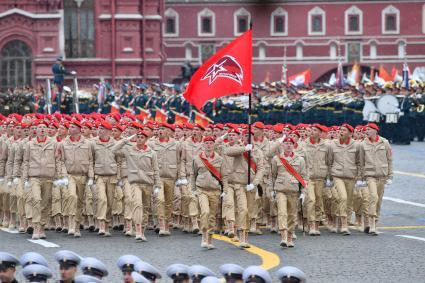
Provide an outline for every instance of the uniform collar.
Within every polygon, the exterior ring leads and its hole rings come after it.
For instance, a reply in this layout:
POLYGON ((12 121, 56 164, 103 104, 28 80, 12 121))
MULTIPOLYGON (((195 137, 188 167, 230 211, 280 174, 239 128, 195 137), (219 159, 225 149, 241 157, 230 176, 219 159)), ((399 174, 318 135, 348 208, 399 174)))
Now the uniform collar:
POLYGON ((288 157, 293 158, 294 157, 294 153, 293 152, 289 153, 284 152, 283 155, 285 158, 290 158, 288 157))
POLYGON ((46 142, 47 138, 47 136, 42 139, 38 137, 36 139, 38 143, 42 143, 46 142))
POLYGON ((79 137, 75 139, 71 136, 70 137, 71 142, 79 142, 81 140, 81 136, 77 136, 79 137))
POLYGON ((316 143, 312 137, 310 137, 309 140, 311 144, 319 144, 321 142, 321 138, 320 137, 316 143))
POLYGON ((377 143, 379 140, 379 136, 377 135, 375 139, 368 138, 368 140, 372 143, 377 143))
POLYGON ((348 145, 349 145, 349 144, 351 140, 351 138, 348 138, 347 141, 345 141, 341 139, 339 139, 340 146, 341 145, 345 145, 343 144, 348 145))
POLYGON ((110 138, 106 139, 103 139, 99 137, 99 141, 105 143, 110 141, 110 138))

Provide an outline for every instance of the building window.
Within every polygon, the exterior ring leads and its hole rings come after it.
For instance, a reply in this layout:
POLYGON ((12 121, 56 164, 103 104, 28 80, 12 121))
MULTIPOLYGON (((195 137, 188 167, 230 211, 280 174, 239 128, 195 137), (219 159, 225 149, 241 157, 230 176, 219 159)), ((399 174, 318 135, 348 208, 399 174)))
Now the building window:
POLYGON ((399 41, 398 46, 398 55, 399 59, 404 59, 406 55, 405 48, 406 50, 406 42, 403 41, 399 41))
POLYGON ((318 7, 316 7, 309 11, 308 16, 308 34, 311 35, 325 35, 326 33, 326 25, 325 27, 326 19, 325 11, 318 7))
POLYGON ((277 8, 271 15, 271 22, 270 24, 271 30, 270 32, 272 36, 284 36, 288 34, 287 29, 288 18, 288 14, 287 11, 281 8, 277 8))
POLYGON ((73 0, 64 0, 64 22, 65 44, 65 55, 69 58, 82 58, 95 57, 95 52, 94 9, 94 0, 75 1, 73 0))
POLYGON ((370 45, 370 55, 369 53, 370 59, 376 59, 377 55, 377 46, 376 42, 371 42, 370 45))
POLYGON ((202 10, 202 11, 198 13, 198 36, 214 36, 215 34, 215 13, 210 10, 210 9, 206 8, 202 10))
POLYGON ((19 40, 14 40, 9 42, 1 49, 0 54, 0 82, 1 84, 0 89, 14 88, 32 84, 32 52, 29 46, 25 43, 19 40))
POLYGON ((303 58, 303 44, 301 43, 297 43, 296 46, 296 59, 298 60, 302 60, 303 58))
POLYGON ((382 21, 381 26, 383 35, 384 34, 399 34, 400 26, 400 11, 396 8, 391 5, 382 10, 382 21))
POLYGON ((239 8, 234 14, 234 34, 236 35, 240 35, 248 30, 251 18, 251 14, 245 9, 243 8, 239 8))
POLYGON ((358 7, 354 6, 351 7, 345 11, 345 34, 350 35, 359 35, 363 33, 363 12, 358 7))
POLYGON ((189 44, 188 43, 185 47, 185 60, 190 60, 188 61, 192 60, 192 46, 189 44))
POLYGON ((337 57, 337 44, 335 43, 331 43, 330 48, 330 58, 332 59, 336 59, 337 57))
POLYGON ((165 20, 164 33, 165 36, 178 36, 179 26, 178 28, 179 21, 179 17, 178 13, 174 10, 170 8, 165 11, 164 16, 165 20))
POLYGON ((259 44, 258 51, 259 53, 258 54, 259 60, 265 60, 266 58, 266 47, 264 43, 260 43, 262 44, 259 44))

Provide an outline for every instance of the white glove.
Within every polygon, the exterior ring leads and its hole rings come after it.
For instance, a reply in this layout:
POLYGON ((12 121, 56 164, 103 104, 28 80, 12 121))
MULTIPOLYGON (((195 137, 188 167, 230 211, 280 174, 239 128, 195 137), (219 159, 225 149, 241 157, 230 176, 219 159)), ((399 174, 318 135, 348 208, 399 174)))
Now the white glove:
POLYGON ((245 147, 245 151, 252 151, 253 147, 253 145, 251 144, 247 144, 245 147))
POLYGON ((283 135, 279 140, 280 143, 283 143, 283 141, 286 137, 286 135, 283 135))
POLYGON ((72 71, 70 72, 72 75, 76 75, 78 73, 76 71, 72 71))
POLYGON ((180 182, 181 185, 187 185, 188 184, 188 180, 186 179, 181 179, 180 182))
POLYGON ((224 198, 226 195, 226 193, 224 192, 220 194, 220 198, 224 198))
POLYGON ((246 189, 248 192, 254 190, 255 188, 254 184, 248 184, 246 187, 246 189))
POLYGON ((299 199, 300 199, 302 204, 304 204, 305 196, 306 195, 302 192, 300 195, 299 199))
POLYGON ((367 187, 368 185, 367 181, 362 181, 361 187, 367 187))
POLYGON ((325 187, 330 188, 333 186, 333 181, 329 180, 331 179, 326 179, 325 183, 325 187))
POLYGON ((117 186, 119 187, 123 187, 123 182, 121 179, 119 182, 118 180, 117 186))
POLYGON ((181 186, 182 184, 181 183, 181 179, 178 179, 175 184, 177 186, 181 186))
POLYGON ((160 187, 155 187, 153 192, 154 196, 157 196, 160 190, 160 187))
POLYGON ((31 187, 31 185, 29 181, 25 181, 24 186, 25 189, 30 189, 31 187))
POLYGON ((0 183, 3 183, 5 181, 4 177, 0 177, 0 183))
POLYGON ((59 179, 54 181, 53 180, 53 185, 56 186, 60 186, 61 184, 61 179, 59 179))
POLYGON ((8 181, 7 186, 7 187, 11 188, 9 187, 12 187, 12 182, 10 181, 8 181))
POLYGON ((93 183, 93 179, 90 178, 87 183, 87 184, 89 187, 93 186, 94 182, 93 183))
POLYGON ((15 186, 18 185, 19 181, 19 178, 14 178, 13 181, 13 183, 15 186))
POLYGON ((387 179, 385 185, 386 187, 391 185, 392 183, 392 179, 387 179))
POLYGON ((276 198, 276 191, 272 191, 271 196, 274 201, 276 198))
POLYGON ((63 177, 65 178, 61 179, 61 185, 64 186, 68 186, 69 182, 69 179, 67 177, 63 177))
POLYGON ((363 186, 363 181, 359 180, 357 182, 356 180, 355 188, 359 188, 363 186))

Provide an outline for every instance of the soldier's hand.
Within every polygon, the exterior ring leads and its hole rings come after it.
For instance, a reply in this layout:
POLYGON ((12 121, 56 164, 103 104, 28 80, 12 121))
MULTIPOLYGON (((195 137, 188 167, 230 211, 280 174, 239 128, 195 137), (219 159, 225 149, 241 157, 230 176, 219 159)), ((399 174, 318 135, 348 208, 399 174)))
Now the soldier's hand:
POLYGON ((251 144, 247 144, 245 147, 245 151, 252 151, 253 147, 253 145, 251 144))
POLYGON ((0 183, 3 183, 5 181, 4 177, 0 177, 0 183))
POLYGON ((248 184, 246 187, 246 189, 248 192, 254 190, 255 189, 255 185, 253 184, 248 184))
POLYGON ((158 196, 158 195, 160 191, 160 187, 156 186, 157 187, 154 187, 153 193, 155 197, 158 196))
POLYGON ((392 183, 392 179, 387 179, 385 183, 385 187, 387 187, 391 185, 392 183))
POLYGON ((63 177, 65 178, 62 178, 62 185, 64 186, 68 186, 69 182, 69 179, 67 177, 63 177))
POLYGON ((25 181, 24 184, 24 188, 26 189, 30 189, 31 187, 31 185, 29 181, 25 181))
POLYGON ((226 192, 222 192, 220 195, 220 198, 224 198, 226 196, 226 192))
POLYGON ((76 75, 78 73, 75 71, 71 71, 72 76, 73 75, 76 75))
POLYGON ((325 187, 330 188, 333 186, 333 181, 329 179, 326 179, 325 183, 325 187))
POLYGON ((123 181, 121 180, 119 180, 117 184, 118 187, 123 187, 123 181))
POLYGON ((12 187, 12 182, 10 181, 7 182, 7 186, 8 188, 12 187))
POLYGON ((300 199, 302 204, 304 204, 305 196, 305 192, 303 191, 301 191, 301 193, 299 197, 299 199, 300 199))
POLYGON ((93 179, 90 178, 87 183, 87 184, 89 187, 93 186, 94 182, 93 179))
POLYGON ((13 183, 15 186, 18 185, 19 181, 19 178, 14 178, 13 181, 13 183))
POLYGON ((181 179, 180 181, 180 185, 187 185, 188 184, 188 180, 186 179, 181 179))

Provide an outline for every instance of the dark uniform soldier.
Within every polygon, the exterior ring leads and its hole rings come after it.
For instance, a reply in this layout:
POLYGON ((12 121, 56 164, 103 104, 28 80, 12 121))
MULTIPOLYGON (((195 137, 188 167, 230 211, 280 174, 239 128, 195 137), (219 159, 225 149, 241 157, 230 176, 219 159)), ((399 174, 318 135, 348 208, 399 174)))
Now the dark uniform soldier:
POLYGON ((17 258, 10 254, 5 252, 0 252, 0 282, 11 283, 15 283, 19 282, 15 279, 16 266, 19 265, 19 261, 17 258))

